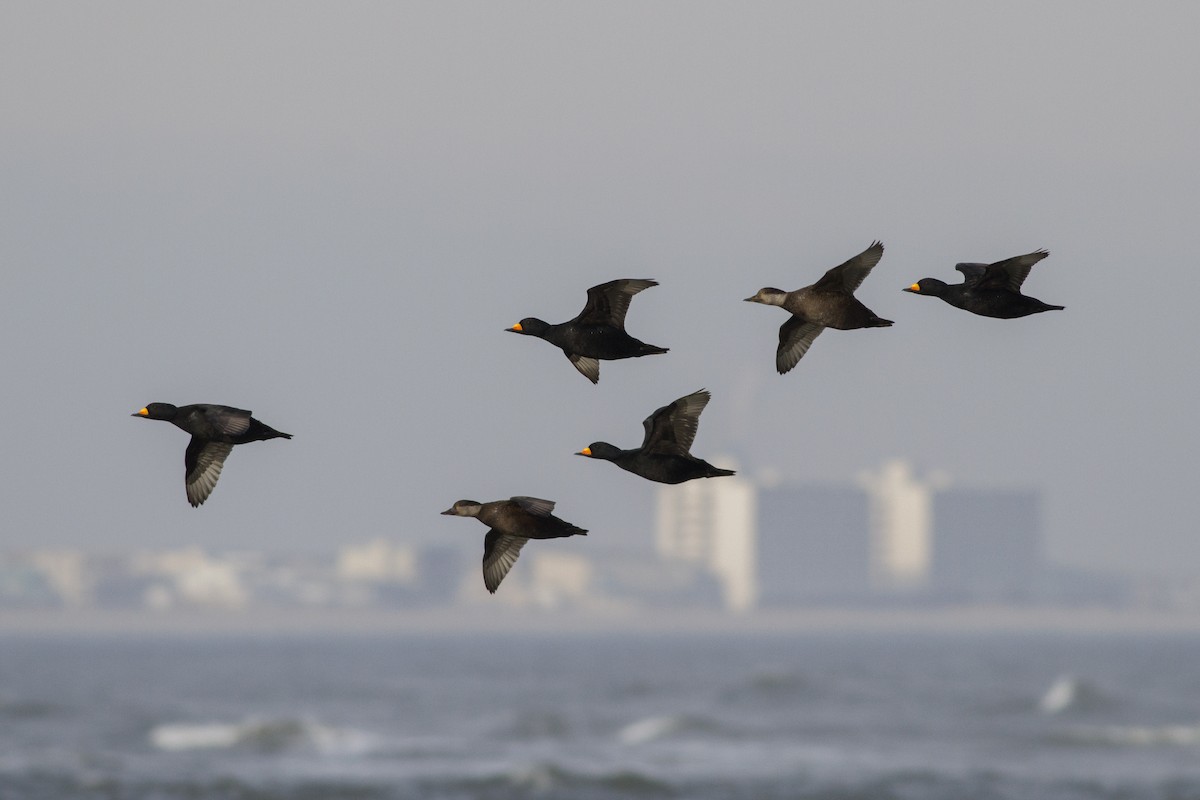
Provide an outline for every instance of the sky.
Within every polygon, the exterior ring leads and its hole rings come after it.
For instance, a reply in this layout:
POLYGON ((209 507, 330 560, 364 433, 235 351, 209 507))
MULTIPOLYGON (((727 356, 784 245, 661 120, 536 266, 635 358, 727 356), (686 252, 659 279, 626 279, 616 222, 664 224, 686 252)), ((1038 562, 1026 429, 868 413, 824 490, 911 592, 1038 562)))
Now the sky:
POLYGON ((1067 565, 1132 574, 1194 575, 1200 562, 1200 426, 1195 313, 1200 277, 1183 250, 1200 213, 1200 58, 1194 45, 1200 6, 1184 3, 468 3, 34 3, 0 6, 0 410, 8 428, 0 454, 3 548, 80 547, 99 552, 190 546, 318 552, 379 536, 417 543, 476 541, 483 528, 437 515, 459 498, 489 500, 524 494, 557 500, 557 514, 590 530, 589 546, 624 546, 650 539, 655 484, 572 454, 595 439, 635 447, 650 411, 702 386, 713 392, 692 452, 734 458, 746 476, 774 473, 793 481, 845 482, 893 457, 965 485, 1041 489, 1048 557, 1067 565), (823 334, 791 374, 773 370, 780 309, 741 302, 763 286, 802 287, 879 238, 887 251, 856 295, 894 327, 823 334), (632 301, 626 328, 669 354, 604 364, 594 387, 548 344, 502 331, 526 315, 562 322, 581 310, 587 287, 621 276, 660 281, 632 301), (209 502, 192 510, 182 491, 184 432, 128 416, 148 402, 233 404, 296 438, 238 446, 209 502), (985 319, 900 290, 923 276, 954 280, 957 261, 992 262, 1039 248, 1051 251, 1025 282, 1027 293, 1068 309, 1013 321, 985 319))

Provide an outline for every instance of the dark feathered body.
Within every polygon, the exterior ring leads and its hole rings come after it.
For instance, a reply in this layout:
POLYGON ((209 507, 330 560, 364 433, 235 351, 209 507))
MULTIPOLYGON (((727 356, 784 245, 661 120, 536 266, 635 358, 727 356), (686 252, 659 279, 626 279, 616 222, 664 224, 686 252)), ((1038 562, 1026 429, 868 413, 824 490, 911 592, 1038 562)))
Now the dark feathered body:
POLYGON ((718 468, 703 460, 690 454, 648 452, 642 448, 622 449, 603 442, 597 442, 589 446, 589 455, 594 458, 610 461, 622 469, 652 481, 668 484, 679 484, 693 479, 731 476, 736 473, 731 470, 718 468))
POLYGON ((1048 304, 1036 298, 1023 294, 1021 288, 1033 265, 1049 255, 1048 251, 1041 250, 990 264, 962 262, 955 266, 965 276, 962 283, 950 284, 935 278, 925 278, 904 289, 909 292, 939 298, 951 305, 978 315, 1004 319, 1017 318, 1052 310, 1063 310, 1065 306, 1048 304))
POLYGON ((789 292, 770 287, 764 288, 746 300, 781 307, 793 316, 780 327, 776 358, 778 371, 781 375, 791 370, 807 351, 817 336, 827 328, 843 330, 891 326, 893 322, 878 316, 854 296, 854 292, 882 257, 884 248, 880 242, 874 242, 869 248, 846 262, 829 270, 814 284, 789 292))
POLYGON ((666 353, 668 349, 648 344, 630 335, 624 329, 604 324, 591 324, 580 322, 578 318, 560 324, 548 324, 534 318, 527 318, 521 322, 525 333, 531 333, 530 329, 537 331, 534 335, 560 348, 568 357, 572 354, 602 360, 617 360, 666 353))
POLYGON ((193 404, 179 407, 166 403, 152 403, 133 415, 170 422, 192 436, 185 453, 185 488, 188 499, 193 508, 201 505, 212 492, 222 471, 224 462, 234 445, 276 438, 292 439, 292 435, 275 430, 253 417, 250 411, 217 404, 193 404))
POLYGON ((715 467, 707 462, 690 454, 690 448, 697 431, 699 415, 712 397, 706 390, 699 390, 654 411, 643 423, 645 434, 641 447, 633 449, 622 449, 605 442, 595 442, 577 454, 612 462, 624 470, 656 482, 675 484, 698 478, 709 478, 735 475, 734 471, 715 467))
POLYGON ((587 531, 553 515, 555 502, 527 496, 516 496, 509 499, 484 503, 470 500, 460 500, 441 514, 474 517, 490 528, 485 537, 482 565, 485 587, 493 593, 516 561, 523 546, 531 539, 547 539, 586 535, 587 531))
POLYGON ((666 353, 668 349, 645 343, 628 334, 624 328, 624 320, 632 297, 647 288, 658 285, 656 281, 645 279, 619 279, 591 287, 588 291, 588 300, 580 314, 565 323, 551 324, 536 318, 526 318, 507 330, 540 338, 560 348, 579 372, 594 383, 599 381, 599 360, 617 360, 666 353))
POLYGON ((278 438, 292 439, 292 435, 278 431, 251 416, 252 412, 222 405, 208 404, 193 404, 177 407, 159 403, 152 403, 147 408, 147 418, 166 420, 188 433, 205 440, 234 444, 241 444, 278 438), (244 427, 233 423, 243 419, 247 421, 244 427))
POLYGON ((549 513, 542 515, 533 512, 515 499, 482 503, 478 513, 474 515, 480 522, 501 533, 531 539, 547 539, 567 537, 575 535, 586 535, 587 531, 549 513))
POLYGON ((839 292, 821 291, 813 287, 807 287, 788 293, 782 308, 788 312, 824 327, 842 330, 891 326, 893 322, 879 317, 854 296, 839 292))
POLYGON ((1003 289, 973 288, 966 283, 948 284, 936 279, 925 278, 905 290, 922 295, 936 297, 955 307, 983 316, 1004 319, 1012 319, 1052 310, 1064 310, 1064 306, 1048 304, 1036 298, 1019 293, 1014 293, 1003 289))

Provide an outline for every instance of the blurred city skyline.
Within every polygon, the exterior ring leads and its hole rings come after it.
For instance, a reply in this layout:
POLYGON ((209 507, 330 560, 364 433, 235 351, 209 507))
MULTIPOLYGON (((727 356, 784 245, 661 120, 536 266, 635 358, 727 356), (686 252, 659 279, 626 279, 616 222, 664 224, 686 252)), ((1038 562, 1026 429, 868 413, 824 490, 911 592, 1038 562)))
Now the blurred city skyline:
POLYGON ((1111 623, 1126 624, 1133 613, 1178 625, 1198 618, 1197 581, 1163 581, 1159 575, 1128 578, 1070 568, 1046 558, 1040 494, 1032 489, 956 488, 943 475, 917 475, 906 462, 890 461, 859 475, 855 482, 792 484, 735 477, 659 487, 650 534, 622 544, 593 538, 530 542, 493 597, 485 593, 479 569, 482 540, 416 545, 399 537, 378 537, 342 545, 330 554, 271 553, 245 547, 223 552, 199 545, 175 549, 143 548, 127 553, 89 554, 74 548, 0 552, 0 618, 67 625, 89 613, 154 616, 203 612, 222 625, 260 625, 263 614, 286 617, 359 611, 378 616, 429 611, 442 618, 483 605, 540 612, 564 612, 591 627, 634 614, 662 621, 680 613, 715 613, 727 621, 772 619, 789 625, 831 611, 860 612, 865 622, 897 611, 926 623, 955 614, 1004 615, 1037 625, 1036 614, 1108 615, 1111 623))

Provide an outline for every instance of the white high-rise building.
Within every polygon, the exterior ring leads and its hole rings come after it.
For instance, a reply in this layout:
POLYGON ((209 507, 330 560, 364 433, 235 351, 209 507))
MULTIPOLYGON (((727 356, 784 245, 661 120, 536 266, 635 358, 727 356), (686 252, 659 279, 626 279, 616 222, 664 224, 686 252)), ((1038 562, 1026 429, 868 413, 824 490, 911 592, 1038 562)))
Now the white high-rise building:
POLYGON ((859 482, 869 495, 871 551, 870 576, 875 590, 911 590, 923 588, 928 583, 931 563, 932 511, 932 493, 940 479, 919 480, 913 473, 909 464, 901 460, 893 460, 884 463, 877 471, 860 473, 859 482))
MULTIPOLYGON (((656 545, 658 554, 668 561, 681 562, 706 569, 718 580, 725 608, 742 612, 756 607, 758 593, 756 566, 756 490, 752 483, 737 476, 711 479, 698 479, 675 485, 665 485, 659 489, 657 501, 656 545)), ((719 467, 734 468, 728 462, 721 462, 719 467)))

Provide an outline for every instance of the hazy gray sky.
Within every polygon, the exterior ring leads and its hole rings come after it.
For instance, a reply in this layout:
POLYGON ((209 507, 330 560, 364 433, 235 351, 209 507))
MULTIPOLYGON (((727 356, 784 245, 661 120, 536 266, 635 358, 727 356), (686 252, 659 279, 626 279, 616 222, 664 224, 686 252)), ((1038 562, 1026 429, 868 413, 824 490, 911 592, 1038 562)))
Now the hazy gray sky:
POLYGON ((795 480, 841 481, 896 455, 969 484, 1042 487, 1051 557, 1080 566, 1190 573, 1200 564, 1200 432, 1195 310, 1200 278, 1186 251, 1200 212, 1197 4, 726 3, 86 4, 42 2, 0 7, 0 267, 3 271, 0 491, 6 547, 81 545, 97 550, 204 543, 221 547, 325 549, 376 535, 440 542, 481 535, 436 514, 455 500, 529 494, 558 500, 560 515, 592 530, 589 546, 648 537, 654 484, 570 454, 597 438, 634 446, 649 411, 702 386, 714 392, 693 450, 705 458, 732 453, 748 475, 772 468, 795 480), (783 311, 741 302, 761 286, 802 287, 878 237, 888 250, 857 295, 895 327, 824 334, 792 374, 774 374, 774 346, 783 311), (663 284, 635 298, 627 328, 670 354, 602 365, 602 383, 592 387, 549 344, 501 332, 524 315, 560 322, 579 312, 588 286, 617 277, 654 277, 663 284), (238 447, 207 505, 190 509, 181 486, 185 433, 128 416, 149 401, 236 404, 297 438, 238 447), (899 290, 921 276, 954 277, 954 262, 996 260, 1042 247, 1052 251, 1025 283, 1028 293, 1068 309, 1012 322, 979 318, 899 290))

